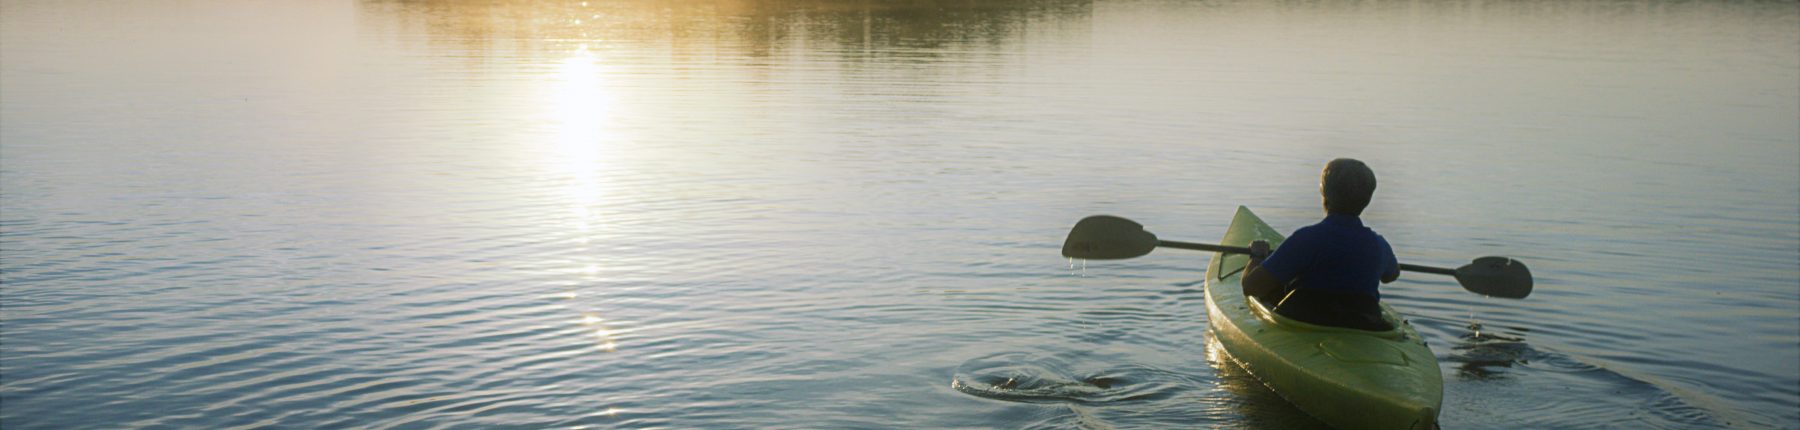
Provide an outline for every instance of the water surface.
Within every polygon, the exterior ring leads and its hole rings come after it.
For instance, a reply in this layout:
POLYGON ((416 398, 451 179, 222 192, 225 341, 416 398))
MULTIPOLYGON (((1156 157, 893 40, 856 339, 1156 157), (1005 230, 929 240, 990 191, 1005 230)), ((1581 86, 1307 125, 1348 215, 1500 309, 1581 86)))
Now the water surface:
POLYGON ((1425 335, 1446 374, 1445 428, 1795 428, 1800 422, 1800 16, 1796 3, 1715 1, 1487 2, 992 1, 974 2, 813 0, 412 2, 6 1, 0 5, 0 420, 8 428, 133 427, 1071 427, 1318 427, 1223 357, 1207 333, 1201 278, 1207 255, 1166 250, 1136 260, 1071 264, 1056 254, 1064 233, 1080 217, 1103 212, 1139 219, 1165 239, 1214 241, 1237 205, 1248 205, 1284 232, 1317 220, 1316 170, 1334 156, 1365 159, 1383 181, 1365 221, 1392 241, 1402 261, 1451 267, 1481 255, 1511 255, 1531 264, 1539 289, 1522 302, 1469 296, 1448 279, 1410 274, 1383 291, 1425 335))

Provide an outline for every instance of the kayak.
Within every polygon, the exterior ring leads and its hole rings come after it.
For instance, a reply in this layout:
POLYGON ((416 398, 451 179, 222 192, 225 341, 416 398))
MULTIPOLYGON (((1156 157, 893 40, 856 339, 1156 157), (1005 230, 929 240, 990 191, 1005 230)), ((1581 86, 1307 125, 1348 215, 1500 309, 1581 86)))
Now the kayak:
MULTIPOLYGON (((1249 260, 1246 255, 1216 253, 1207 271, 1205 286, 1210 330, 1230 357, 1265 385, 1312 417, 1339 429, 1434 429, 1442 402, 1443 380, 1435 357, 1414 328, 1387 304, 1381 304, 1382 315, 1395 329, 1379 332, 1308 324, 1273 313, 1259 301, 1246 300, 1241 288, 1242 273, 1249 260)), ((1221 244, 1228 246, 1246 246, 1259 239, 1278 247, 1284 237, 1243 206, 1239 207, 1221 244)))

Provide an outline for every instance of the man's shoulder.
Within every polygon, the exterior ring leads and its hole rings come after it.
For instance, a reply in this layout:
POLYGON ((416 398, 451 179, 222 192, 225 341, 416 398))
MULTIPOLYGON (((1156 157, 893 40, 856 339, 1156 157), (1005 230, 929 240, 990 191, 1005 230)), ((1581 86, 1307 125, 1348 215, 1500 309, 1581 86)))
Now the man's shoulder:
POLYGON ((1345 230, 1340 226, 1331 224, 1325 221, 1321 221, 1316 223, 1297 228, 1290 237, 1329 234, 1341 234, 1345 230))
POLYGON ((1336 229, 1338 226, 1330 221, 1330 217, 1308 225, 1303 226, 1296 230, 1296 233, 1305 232, 1310 232, 1327 231, 1336 229))
POLYGON ((1310 237, 1322 234, 1328 234, 1330 228, 1321 223, 1300 227, 1287 237, 1287 241, 1293 241, 1298 238, 1303 241, 1310 237))
POLYGON ((1378 244, 1382 251, 1383 251, 1389 256, 1393 256, 1394 254, 1391 243, 1386 240, 1384 236, 1372 229, 1368 229, 1370 241, 1371 242, 1378 244))
POLYGON ((1286 240, 1293 241, 1299 239, 1302 243, 1311 240, 1341 241, 1345 240, 1354 241, 1365 241, 1376 242, 1387 246, 1388 242, 1379 232, 1366 226, 1348 226, 1321 221, 1321 222, 1301 227, 1295 230, 1286 240))

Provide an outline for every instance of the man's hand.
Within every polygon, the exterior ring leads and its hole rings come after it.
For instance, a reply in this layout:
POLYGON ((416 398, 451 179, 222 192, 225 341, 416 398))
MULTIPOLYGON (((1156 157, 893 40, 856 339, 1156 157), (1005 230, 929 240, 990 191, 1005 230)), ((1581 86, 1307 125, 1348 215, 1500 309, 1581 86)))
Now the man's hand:
POLYGON ((1267 258, 1272 252, 1269 242, 1262 240, 1256 240, 1251 243, 1249 247, 1251 251, 1250 256, 1253 259, 1259 261, 1267 258))

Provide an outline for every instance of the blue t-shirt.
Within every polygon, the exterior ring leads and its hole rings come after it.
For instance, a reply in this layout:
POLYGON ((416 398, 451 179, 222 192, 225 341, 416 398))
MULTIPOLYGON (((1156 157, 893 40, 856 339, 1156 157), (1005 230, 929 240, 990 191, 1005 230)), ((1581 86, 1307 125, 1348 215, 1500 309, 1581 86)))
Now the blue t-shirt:
POLYGON ((1296 230, 1260 266, 1284 284, 1297 278, 1301 279, 1298 288, 1362 294, 1379 297, 1378 286, 1383 275, 1398 271, 1398 264, 1389 244, 1383 237, 1363 225, 1356 215, 1329 214, 1322 222, 1296 230))

